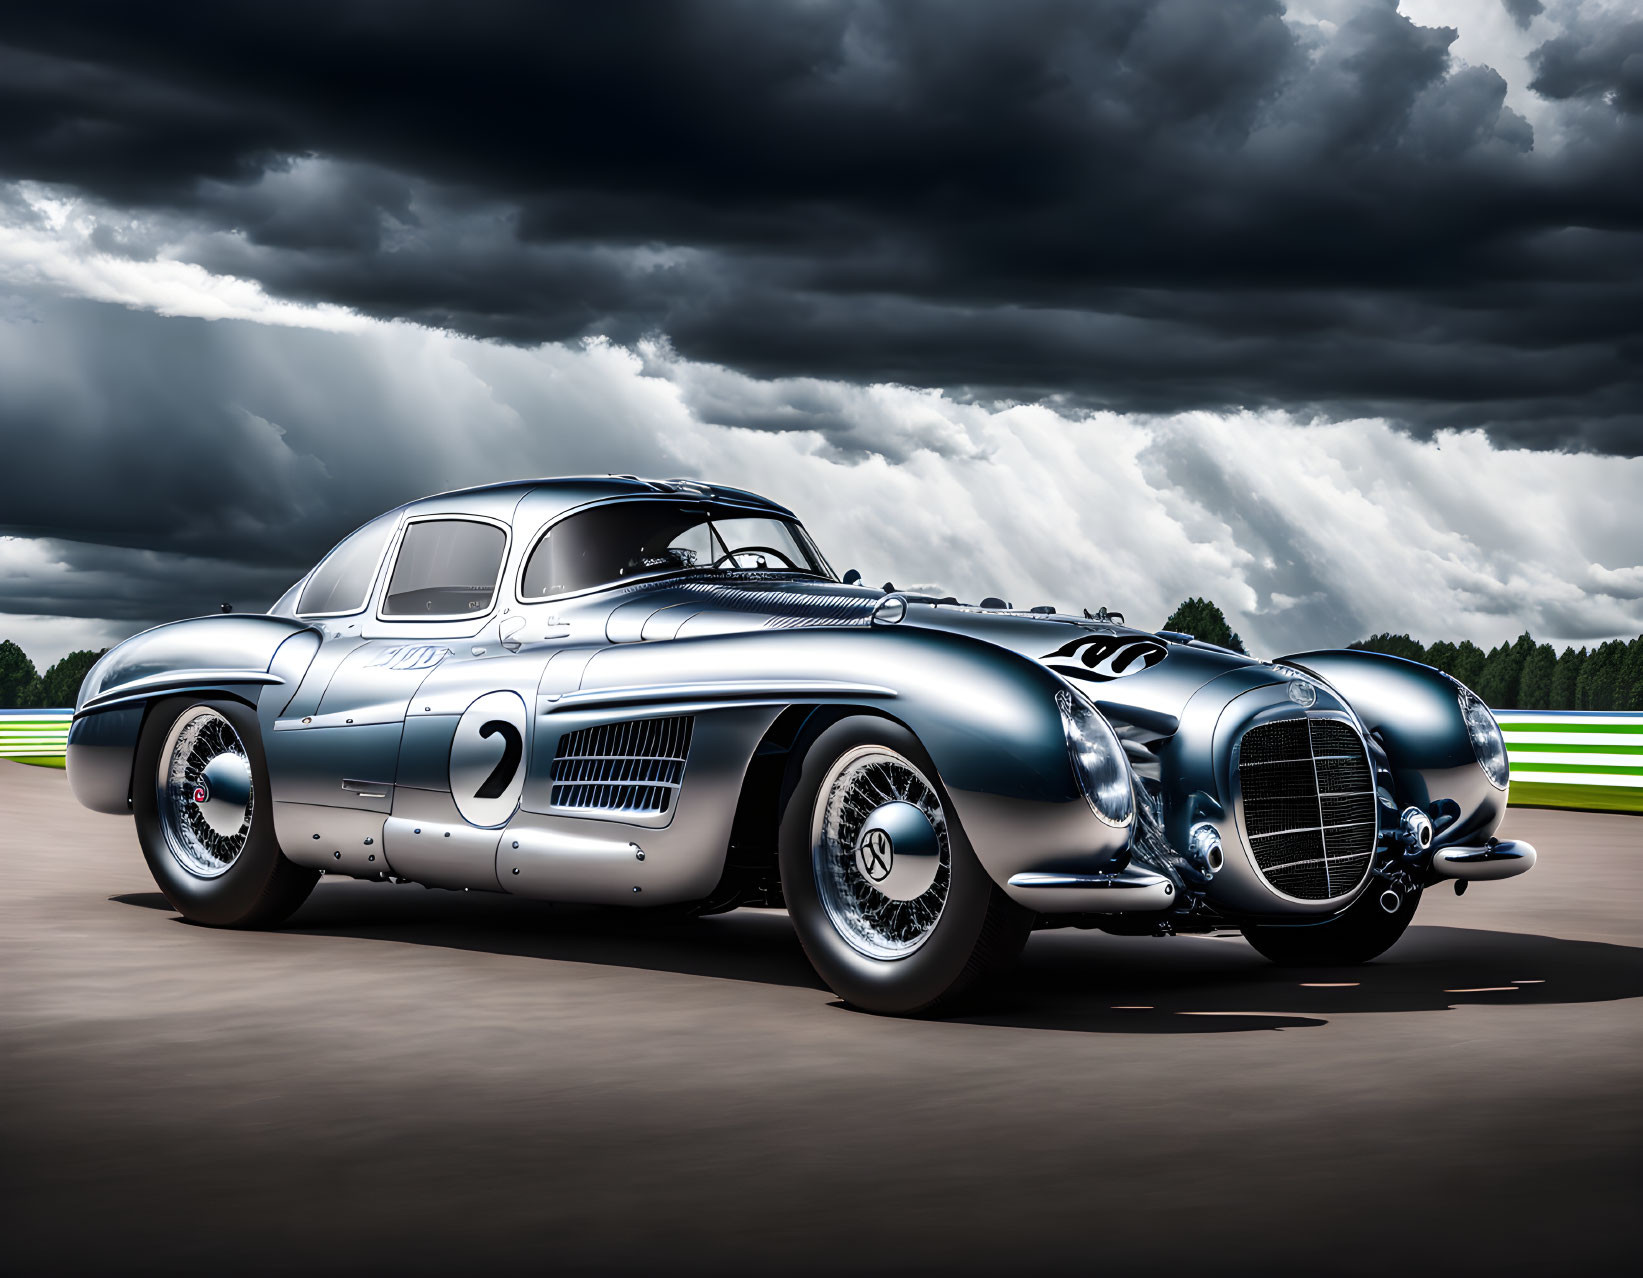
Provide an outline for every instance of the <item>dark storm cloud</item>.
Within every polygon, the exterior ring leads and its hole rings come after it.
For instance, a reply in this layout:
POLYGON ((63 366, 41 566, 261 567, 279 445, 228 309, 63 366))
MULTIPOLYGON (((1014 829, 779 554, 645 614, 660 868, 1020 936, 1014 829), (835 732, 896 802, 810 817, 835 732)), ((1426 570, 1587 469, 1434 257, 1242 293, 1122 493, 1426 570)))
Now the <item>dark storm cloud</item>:
POLYGON ((224 601, 241 610, 262 610, 279 596, 297 574, 268 566, 85 543, 44 540, 33 543, 29 573, 18 573, 0 595, 5 610, 0 615, 0 635, 9 629, 8 613, 104 619, 129 632, 174 618, 216 612, 224 601))
MULTIPOLYGON (((1453 29, 1419 27, 1379 0, 1329 6, 1332 26, 1287 21, 1278 0, 738 3, 627 5, 94 4, 65 0, 0 16, 0 175, 61 184, 149 220, 103 232, 112 250, 143 254, 156 227, 203 266, 260 280, 271 292, 518 342, 665 332, 681 354, 764 375, 812 374, 1134 410, 1273 406, 1325 416, 1384 414, 1419 432, 1481 424, 1503 443, 1643 451, 1643 141, 1635 22, 1580 17, 1535 54, 1535 92, 1583 112, 1556 145, 1539 145, 1496 70, 1452 62, 1453 29)), ((1510 0, 1520 24, 1540 5, 1510 0)))
MULTIPOLYGON (((665 468, 655 412, 633 412, 589 353, 551 347, 539 352, 469 341, 411 326, 363 323, 353 332, 173 316, 42 293, 0 293, 0 439, 7 449, 0 473, 0 638, 6 612, 142 621, 214 610, 220 601, 263 610, 345 533, 386 509, 431 492, 528 475, 594 473, 665 468)), ((631 369, 633 358, 610 350, 606 364, 631 369)))
MULTIPOLYGON (((560 418, 505 447, 453 389, 439 406, 443 369, 397 367, 410 360, 430 358, 417 330, 378 326, 372 342, 321 330, 171 317, 79 300, 23 296, 11 314, 0 313, 0 438, 12 443, 0 479, 0 535, 53 539, 58 552, 98 570, 118 561, 102 555, 152 552, 245 569, 238 590, 288 585, 345 532, 388 507, 432 491, 509 477, 519 465, 584 472, 596 458, 574 442, 587 423, 560 418)), ((0 597, 9 611, 24 611, 5 591, 0 597)))
POLYGON ((141 620, 213 609, 224 599, 265 607, 345 530, 422 490, 405 487, 406 472, 425 471, 426 444, 410 437, 387 444, 394 406, 371 400, 343 370, 355 357, 327 333, 169 318, 81 301, 25 298, 12 315, 0 315, 0 437, 10 442, 0 483, 0 535, 42 539, 0 589, 0 610, 141 620))
POLYGON ((1545 7, 1541 0, 1502 0, 1503 6, 1514 22, 1521 30, 1527 30, 1535 18, 1544 13, 1545 7))
POLYGON ((1547 41, 1531 58, 1537 75, 1531 85, 1541 95, 1555 99, 1591 99, 1610 104, 1617 110, 1635 115, 1643 112, 1643 17, 1629 20, 1613 12, 1583 16, 1568 33, 1547 41))

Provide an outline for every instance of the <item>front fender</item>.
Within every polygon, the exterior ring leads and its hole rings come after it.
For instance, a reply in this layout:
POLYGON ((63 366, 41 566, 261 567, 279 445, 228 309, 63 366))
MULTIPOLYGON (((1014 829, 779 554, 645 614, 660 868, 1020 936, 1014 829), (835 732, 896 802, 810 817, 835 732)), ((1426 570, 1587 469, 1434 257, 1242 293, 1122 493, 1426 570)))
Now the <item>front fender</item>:
POLYGON ((1383 746, 1392 771, 1398 807, 1414 805, 1429 813, 1442 799, 1456 803, 1460 817, 1442 829, 1434 841, 1439 846, 1480 842, 1494 832, 1504 815, 1509 791, 1494 787, 1477 762, 1456 694, 1456 683, 1435 668, 1401 658, 1362 650, 1310 651, 1278 660, 1318 676, 1341 694, 1383 746))
POLYGON ((313 628, 292 620, 256 615, 219 615, 169 623, 138 634, 111 649, 90 669, 82 685, 68 740, 66 767, 71 787, 80 803, 94 810, 118 814, 128 813, 135 748, 149 707, 157 700, 178 694, 231 695, 256 706, 266 694, 289 697, 318 650, 321 636, 313 628))
POLYGON ((616 645, 588 658, 575 690, 560 694, 564 702, 587 706, 606 698, 628 705, 637 694, 677 703, 693 699, 858 705, 897 720, 914 733, 930 756, 974 850, 991 877, 1008 893, 1011 876, 1030 872, 1085 874, 1111 867, 1128 845, 1129 830, 1107 826, 1092 813, 1073 776, 1055 694, 1066 685, 1036 661, 968 636, 911 627, 876 626, 869 628, 779 630, 616 645))

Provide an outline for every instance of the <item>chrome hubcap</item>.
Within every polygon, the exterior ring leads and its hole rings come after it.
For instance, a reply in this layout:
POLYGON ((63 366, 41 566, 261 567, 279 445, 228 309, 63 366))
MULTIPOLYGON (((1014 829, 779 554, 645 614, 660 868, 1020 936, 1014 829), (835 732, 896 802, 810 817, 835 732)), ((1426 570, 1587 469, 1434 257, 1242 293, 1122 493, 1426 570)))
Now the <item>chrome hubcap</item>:
POLYGON ((856 841, 855 854, 857 870, 885 896, 898 901, 914 901, 931 889, 940 865, 942 846, 934 826, 921 808, 905 800, 894 800, 875 809, 865 820, 856 841))
POLYGON ((947 820, 941 803, 930 781, 907 759, 883 747, 869 746, 852 749, 833 764, 819 791, 812 829, 812 857, 819 894, 832 924, 851 947, 870 958, 902 958, 918 950, 935 930, 947 898, 951 864, 947 820))
POLYGON ((246 846, 254 810, 254 789, 248 756, 237 732, 225 717, 208 707, 195 707, 180 716, 168 735, 159 760, 156 779, 159 812, 167 847, 183 869, 198 877, 216 877, 231 867, 246 846))

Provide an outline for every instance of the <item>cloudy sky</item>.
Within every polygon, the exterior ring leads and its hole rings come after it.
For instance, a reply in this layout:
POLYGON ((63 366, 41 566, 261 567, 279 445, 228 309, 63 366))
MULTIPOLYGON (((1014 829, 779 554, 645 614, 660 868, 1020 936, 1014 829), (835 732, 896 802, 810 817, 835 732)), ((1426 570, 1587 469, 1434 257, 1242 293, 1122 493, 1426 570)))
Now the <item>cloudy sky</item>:
POLYGON ((0 622, 40 662, 221 601, 263 608, 346 529, 426 491, 508 477, 614 471, 710 477, 763 491, 800 511, 836 564, 880 580, 1066 607, 1108 605, 1153 626, 1187 593, 1213 596, 1256 650, 1269 654, 1391 630, 1493 643, 1527 628, 1545 640, 1587 642, 1643 629, 1643 0, 1009 0, 710 0, 631 5, 371 2, 234 4, 54 2, 0 9, 0 622))

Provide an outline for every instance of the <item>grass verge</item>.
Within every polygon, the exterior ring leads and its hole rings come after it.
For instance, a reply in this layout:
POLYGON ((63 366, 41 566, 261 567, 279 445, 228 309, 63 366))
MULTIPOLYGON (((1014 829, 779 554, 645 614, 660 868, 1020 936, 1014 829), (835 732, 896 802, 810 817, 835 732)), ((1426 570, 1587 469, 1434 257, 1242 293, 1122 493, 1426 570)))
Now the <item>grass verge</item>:
POLYGON ((1510 788, 1509 805, 1558 808, 1594 811, 1643 812, 1643 788, 1620 786, 1591 786, 1513 781, 1510 788))

